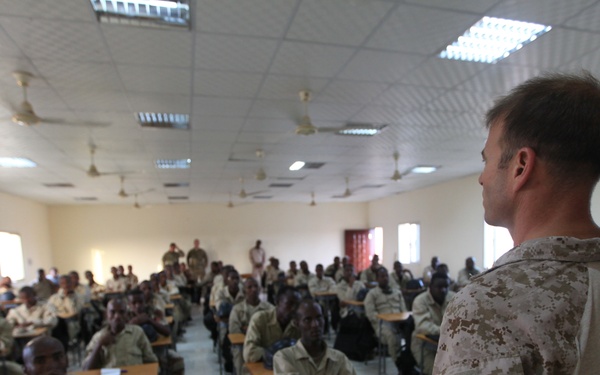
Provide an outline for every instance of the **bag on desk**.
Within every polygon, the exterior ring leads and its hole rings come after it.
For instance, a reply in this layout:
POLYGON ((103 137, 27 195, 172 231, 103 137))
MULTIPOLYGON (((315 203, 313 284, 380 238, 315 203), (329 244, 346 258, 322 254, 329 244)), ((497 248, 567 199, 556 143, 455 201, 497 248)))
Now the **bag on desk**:
POLYGON ((143 330, 146 336, 151 343, 157 341, 158 339, 158 333, 157 333, 155 328, 150 324, 146 323, 147 324, 142 324, 141 327, 143 330))

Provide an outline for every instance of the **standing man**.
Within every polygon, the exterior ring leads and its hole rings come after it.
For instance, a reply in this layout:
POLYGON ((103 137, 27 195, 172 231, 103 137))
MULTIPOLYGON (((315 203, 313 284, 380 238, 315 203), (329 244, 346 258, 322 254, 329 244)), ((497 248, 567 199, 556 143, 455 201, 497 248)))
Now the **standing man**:
POLYGON ((180 258, 185 256, 185 254, 175 243, 171 243, 167 252, 162 256, 163 267, 165 267, 169 265, 173 265, 174 263, 178 263, 180 258))
POLYGON ((249 256, 250 262, 252 266, 252 274, 255 279, 260 283, 260 279, 261 279, 264 268, 266 257, 265 250, 261 248, 262 241, 257 240, 255 246, 249 250, 249 256))
POLYGON ((189 250, 187 257, 187 261, 188 267, 194 278, 194 283, 204 279, 208 263, 208 259, 206 251, 200 247, 200 241, 196 238, 193 243, 193 248, 189 250))
POLYGON ((449 303, 441 328, 441 336, 434 369, 435 374, 492 373, 531 374, 595 374, 600 366, 600 357, 597 352, 600 335, 598 300, 600 296, 600 229, 592 218, 590 207, 591 196, 600 177, 600 82, 588 73, 579 76, 556 74, 534 78, 518 86, 507 96, 499 100, 487 114, 488 137, 482 154, 485 166, 478 180, 483 189, 483 204, 486 222, 491 225, 507 227, 516 246, 497 260, 493 268, 474 277, 449 303))

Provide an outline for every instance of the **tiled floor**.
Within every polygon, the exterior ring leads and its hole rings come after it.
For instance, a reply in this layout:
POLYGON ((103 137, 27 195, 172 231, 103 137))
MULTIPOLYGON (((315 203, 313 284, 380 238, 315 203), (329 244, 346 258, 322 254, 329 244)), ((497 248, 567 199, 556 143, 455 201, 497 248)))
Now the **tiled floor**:
MULTIPOLYGON (((193 306, 193 321, 187 326, 185 335, 177 345, 177 350, 185 359, 186 374, 191 375, 206 375, 219 374, 219 366, 217 354, 213 352, 212 343, 209 337, 209 333, 203 325, 201 312, 199 306, 193 306)), ((362 375, 373 375, 379 373, 376 359, 365 364, 360 362, 353 362, 357 374, 362 375)), ((387 374, 396 374, 395 367, 391 360, 387 358, 387 374)), ((332 334, 328 342, 332 345, 334 338, 332 334)))

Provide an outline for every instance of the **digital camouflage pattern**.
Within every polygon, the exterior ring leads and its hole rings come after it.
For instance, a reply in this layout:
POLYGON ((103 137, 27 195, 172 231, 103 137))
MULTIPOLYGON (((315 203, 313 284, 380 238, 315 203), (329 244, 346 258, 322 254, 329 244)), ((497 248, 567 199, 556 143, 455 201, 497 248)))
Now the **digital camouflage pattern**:
POLYGON ((434 373, 443 375, 458 374, 559 374, 592 373, 600 368, 600 355, 594 352, 600 339, 600 331, 597 327, 600 306, 593 301, 600 295, 600 253, 600 238, 582 240, 566 237, 549 237, 524 242, 501 257, 490 270, 471 278, 471 282, 455 296, 448 306, 441 329, 441 337, 435 363, 434 373))

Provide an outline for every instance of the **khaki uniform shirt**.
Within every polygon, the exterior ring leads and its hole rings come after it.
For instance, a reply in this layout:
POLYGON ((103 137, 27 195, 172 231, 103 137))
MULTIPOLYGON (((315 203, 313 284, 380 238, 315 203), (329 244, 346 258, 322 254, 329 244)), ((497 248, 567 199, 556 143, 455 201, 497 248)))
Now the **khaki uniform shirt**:
POLYGON ((91 298, 91 292, 88 286, 87 285, 79 284, 74 289, 74 291, 79 297, 84 304, 90 302, 91 298))
MULTIPOLYGON (((350 300, 356 300, 359 291, 366 288, 363 282, 359 280, 355 280, 351 288, 347 282, 343 278, 337 285, 335 289, 339 301, 350 300)), ((340 315, 342 318, 347 316, 349 311, 351 307, 345 306, 340 308, 340 315)))
MULTIPOLYGON (((151 347, 151 345, 143 331, 139 326, 126 324, 125 328, 116 337, 115 343, 111 345, 102 347, 102 368, 110 368, 143 364, 157 362, 158 360, 151 347)), ((91 340, 86 349, 86 362, 88 361, 94 348, 100 339, 105 333, 108 328, 103 328, 94 335, 91 340)))
POLYGON ((344 271, 343 266, 336 271, 334 278, 335 281, 339 283, 343 278, 344 276, 344 271))
POLYGON ((50 281, 47 279, 45 279, 40 282, 41 281, 37 280, 32 284, 32 287, 36 293, 38 300, 42 300, 46 301, 53 294, 54 284, 50 281))
POLYGON ((179 263, 179 259, 180 257, 184 257, 186 255, 180 250, 176 250, 174 251, 168 251, 162 256, 163 267, 168 265, 172 265, 175 263, 179 263))
POLYGON ((368 267, 368 268, 362 271, 360 276, 360 280, 366 284, 366 283, 370 283, 378 281, 377 280, 377 276, 376 271, 373 271, 371 267, 368 267))
POLYGON ((597 352, 600 345, 600 264, 600 238, 581 240, 570 237, 548 237, 527 241, 509 251, 496 261, 493 268, 471 278, 471 282, 458 292, 447 307, 441 328, 441 335, 434 370, 434 374, 588 374, 597 373, 600 368, 600 357, 597 352))
POLYGON ((402 273, 402 278, 399 277, 396 273, 397 272, 392 272, 389 276, 389 282, 392 287, 395 287, 401 290, 407 289, 406 288, 407 283, 411 280, 409 275, 405 273, 402 273))
POLYGON ((57 325, 58 319, 45 305, 39 302, 35 305, 28 309, 25 303, 14 308, 9 311, 6 319, 13 325, 15 326, 19 324, 32 323, 34 327, 46 327, 51 328, 57 325))
POLYGON ((292 320, 283 331, 277 321, 275 308, 273 310, 257 312, 250 321, 246 335, 243 350, 243 357, 246 362, 257 362, 262 359, 265 348, 269 347, 277 341, 283 338, 289 338, 300 339, 300 332, 292 320))
POLYGON ((193 248, 189 250, 187 257, 188 268, 196 279, 195 281, 203 279, 205 275, 206 268, 208 264, 208 259, 206 251, 200 248, 193 248))
POLYGON ((474 268, 471 272, 465 268, 461 270, 460 270, 458 274, 458 279, 457 277, 456 285, 461 288, 465 286, 469 281, 471 277, 480 274, 481 272, 478 268, 474 268))
POLYGON ((234 305, 240 302, 244 301, 245 297, 242 288, 239 288, 238 292, 234 298, 230 293, 228 287, 223 287, 225 288, 220 289, 215 301, 215 306, 217 310, 220 308, 221 304, 225 303, 229 303, 234 305))
POLYGON ((7 320, 0 316, 0 351, 11 350, 13 345, 13 339, 12 332, 13 328, 11 324, 7 320))
POLYGON ((412 314, 415 324, 415 328, 412 334, 411 349, 413 353, 420 353, 422 344, 422 342, 415 338, 417 334, 432 335, 439 335, 443 316, 449 302, 455 294, 449 291, 441 307, 433 298, 429 290, 427 290, 416 297, 413 302, 412 309, 412 314))
POLYGON ((278 275, 281 271, 280 269, 276 269, 276 268, 270 265, 269 264, 266 268, 265 272, 266 276, 266 283, 267 285, 271 285, 278 280, 278 275))
POLYGON ((138 277, 134 274, 133 273, 131 274, 127 274, 125 275, 126 283, 130 288, 131 289, 137 288, 139 281, 138 277))
POLYGON ((334 292, 335 287, 336 283, 331 277, 323 276, 321 280, 317 276, 313 276, 315 277, 310 278, 308 284, 309 290, 312 295, 316 293, 330 292, 334 292))
POLYGON ((46 306, 53 314, 58 316, 63 315, 71 315, 79 313, 83 306, 83 302, 79 296, 75 293, 65 296, 64 292, 61 288, 57 293, 51 296, 46 306))
POLYGON ((377 314, 392 313, 407 311, 404 299, 400 290, 396 288, 391 287, 391 294, 385 294, 379 286, 369 291, 364 301, 365 313, 374 328, 375 332, 378 332, 378 323, 377 314))
POLYGON ((106 281, 106 292, 110 293, 114 293, 125 292, 127 289, 127 279, 125 278, 120 277, 116 280, 112 277, 106 281))
POLYGON ((298 287, 299 286, 304 285, 308 285, 309 282, 311 278, 316 277, 311 273, 305 274, 301 271, 299 271, 295 277, 294 280, 294 286, 298 287))
POLYGON ((221 274, 217 274, 213 279, 213 284, 211 289, 210 298, 210 305, 215 305, 216 303, 216 299, 219 292, 224 286, 224 282, 223 278, 221 274))
POLYGON ((252 316, 256 313, 260 311, 269 311, 274 309, 275 307, 269 303, 262 301, 256 306, 251 306, 244 300, 234 306, 229 317, 229 333, 246 333, 248 326, 252 316))
POLYGON ((356 372, 352 364, 342 352, 331 348, 327 348, 324 356, 320 363, 315 363, 314 360, 308 353, 300 340, 298 340, 296 345, 283 349, 277 352, 273 359, 274 375, 356 375, 356 372))

